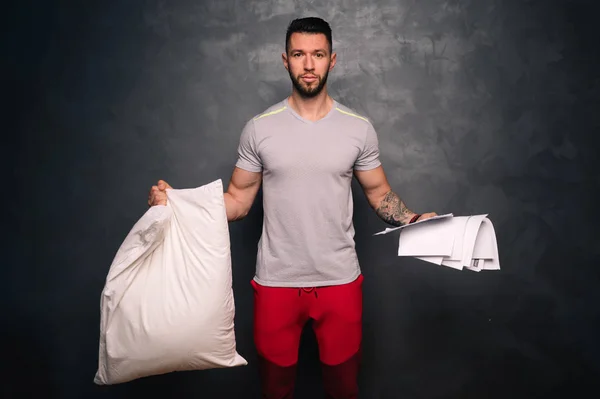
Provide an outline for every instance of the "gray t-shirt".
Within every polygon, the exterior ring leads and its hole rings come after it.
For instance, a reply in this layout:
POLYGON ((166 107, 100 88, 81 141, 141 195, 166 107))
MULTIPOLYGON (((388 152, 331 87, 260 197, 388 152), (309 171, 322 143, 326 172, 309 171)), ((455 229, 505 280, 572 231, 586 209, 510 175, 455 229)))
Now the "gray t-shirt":
POLYGON ((354 170, 368 170, 380 166, 377 134, 369 120, 334 100, 332 110, 323 118, 314 122, 303 118, 290 107, 286 98, 247 122, 241 135, 236 166, 249 171, 263 173, 263 202, 264 216, 262 233, 258 247, 255 281, 261 285, 283 287, 307 287, 344 284, 356 279, 361 271, 355 250, 351 183, 354 170))

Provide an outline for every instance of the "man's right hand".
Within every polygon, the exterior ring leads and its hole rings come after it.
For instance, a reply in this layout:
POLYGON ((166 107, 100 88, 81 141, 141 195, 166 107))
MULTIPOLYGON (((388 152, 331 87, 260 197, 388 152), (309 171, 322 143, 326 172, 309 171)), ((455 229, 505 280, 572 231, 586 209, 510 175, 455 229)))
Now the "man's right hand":
POLYGON ((148 199, 148 204, 150 207, 158 205, 167 205, 167 198, 166 189, 173 189, 167 182, 163 180, 159 180, 157 185, 153 186, 150 191, 148 199))

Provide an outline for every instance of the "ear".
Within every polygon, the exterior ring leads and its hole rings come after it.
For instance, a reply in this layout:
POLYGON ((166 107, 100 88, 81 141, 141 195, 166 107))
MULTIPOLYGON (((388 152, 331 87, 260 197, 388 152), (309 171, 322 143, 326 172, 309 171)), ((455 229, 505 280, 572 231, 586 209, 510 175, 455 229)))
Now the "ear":
POLYGON ((287 55, 286 53, 282 53, 282 60, 285 68, 289 71, 289 66, 288 62, 287 55))
POLYGON ((336 63, 337 59, 337 53, 334 52, 331 57, 331 61, 329 69, 330 72, 334 67, 336 63))

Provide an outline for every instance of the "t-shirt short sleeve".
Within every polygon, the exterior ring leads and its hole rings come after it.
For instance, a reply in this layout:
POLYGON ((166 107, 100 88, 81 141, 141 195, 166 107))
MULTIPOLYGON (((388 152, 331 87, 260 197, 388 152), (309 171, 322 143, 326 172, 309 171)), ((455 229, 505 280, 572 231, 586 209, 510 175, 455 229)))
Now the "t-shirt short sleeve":
POLYGON ((359 170, 368 170, 373 169, 381 165, 379 157, 380 154, 379 150, 378 139, 375 129, 370 122, 367 127, 365 141, 358 157, 355 162, 354 169, 359 170))
POLYGON ((242 169, 252 172, 258 172, 262 171, 262 162, 258 154, 256 143, 255 129, 253 120, 249 120, 243 128, 240 139, 238 149, 238 159, 236 163, 236 166, 242 169))

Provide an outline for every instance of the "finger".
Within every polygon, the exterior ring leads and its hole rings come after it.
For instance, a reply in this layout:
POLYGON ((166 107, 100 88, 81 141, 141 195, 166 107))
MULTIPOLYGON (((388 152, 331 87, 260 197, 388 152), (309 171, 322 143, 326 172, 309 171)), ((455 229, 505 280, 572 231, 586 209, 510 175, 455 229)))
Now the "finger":
POLYGON ((148 199, 149 203, 153 201, 154 197, 155 197, 157 192, 159 191, 157 186, 152 186, 152 187, 148 195, 148 199))
POLYGON ((162 191, 172 188, 167 182, 163 180, 159 180, 158 185, 159 189, 162 191))

